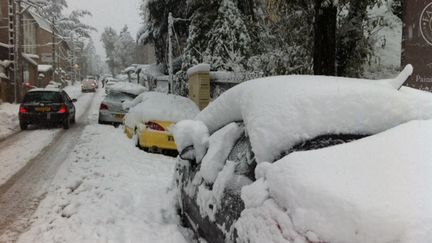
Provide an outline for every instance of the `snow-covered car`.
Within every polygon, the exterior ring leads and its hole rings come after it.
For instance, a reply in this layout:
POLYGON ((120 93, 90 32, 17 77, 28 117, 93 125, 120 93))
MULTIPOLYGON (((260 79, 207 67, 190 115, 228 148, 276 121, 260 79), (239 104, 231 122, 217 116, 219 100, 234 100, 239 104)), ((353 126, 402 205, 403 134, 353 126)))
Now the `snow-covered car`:
POLYGON ((176 152, 177 150, 175 142, 170 130, 173 125, 179 121, 187 119, 193 119, 200 110, 192 100, 181 96, 156 92, 145 92, 129 103, 124 102, 124 108, 129 109, 124 121, 125 127, 125 132, 129 138, 134 138, 137 147, 141 148, 147 151, 158 152, 176 152))
POLYGON ((59 82, 53 81, 49 81, 49 82, 46 86, 46 88, 56 88, 60 89, 63 88, 63 84, 59 82))
POLYGON ((98 123, 101 124, 111 124, 117 126, 123 123, 124 116, 127 112, 127 110, 123 108, 123 103, 132 101, 140 94, 148 90, 140 85, 129 83, 125 83, 121 82, 111 87, 111 91, 107 94, 103 100, 100 105, 98 123))
POLYGON ((180 155, 176 166, 175 183, 179 214, 183 223, 208 242, 329 242, 432 242, 432 193, 429 189, 432 159, 428 140, 432 135, 432 122, 417 121, 394 128, 409 121, 432 119, 432 94, 401 86, 413 70, 409 65, 397 78, 385 80, 365 80, 334 77, 293 75, 264 78, 245 82, 225 92, 197 115, 194 120, 178 122, 174 129, 174 135, 180 155))
POLYGON ((108 77, 105 81, 105 92, 108 93, 109 93, 110 90, 112 86, 117 85, 115 84, 120 83, 120 81, 111 77, 108 77))

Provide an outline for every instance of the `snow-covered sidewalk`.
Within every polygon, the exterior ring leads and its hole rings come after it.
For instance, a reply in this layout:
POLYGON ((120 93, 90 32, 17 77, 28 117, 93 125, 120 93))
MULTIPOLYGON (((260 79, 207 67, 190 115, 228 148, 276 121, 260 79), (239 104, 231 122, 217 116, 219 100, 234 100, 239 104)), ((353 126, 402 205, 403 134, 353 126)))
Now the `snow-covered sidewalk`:
POLYGON ((16 104, 4 103, 0 105, 0 140, 2 140, 14 133, 18 132, 19 130, 18 111, 19 107, 20 106, 16 104))
POLYGON ((149 154, 139 150, 126 137, 121 129, 116 129, 110 126, 88 125, 73 152, 58 173, 46 197, 41 203, 34 216, 30 230, 22 235, 18 242, 157 242, 186 242, 179 230, 177 225, 178 221, 172 204, 173 196, 167 191, 171 184, 175 159, 159 155, 149 154))

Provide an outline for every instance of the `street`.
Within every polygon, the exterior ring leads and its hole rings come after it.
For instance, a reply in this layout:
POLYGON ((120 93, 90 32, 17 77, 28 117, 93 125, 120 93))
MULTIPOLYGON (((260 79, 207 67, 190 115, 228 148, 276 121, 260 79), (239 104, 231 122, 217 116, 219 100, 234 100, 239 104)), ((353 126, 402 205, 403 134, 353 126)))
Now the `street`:
POLYGON ((2 170, 0 178, 0 242, 74 242, 78 236, 81 242, 122 241, 127 238, 134 243, 148 237, 149 242, 168 242, 167 236, 179 243, 185 241, 177 228, 174 208, 170 203, 173 197, 168 192, 171 181, 175 159, 159 155, 150 155, 136 148, 125 136, 122 129, 97 124, 98 108, 105 91, 101 89, 96 93, 78 94, 77 111, 77 123, 68 130, 57 128, 45 128, 20 132, 5 139, 0 145, 0 166, 2 170))

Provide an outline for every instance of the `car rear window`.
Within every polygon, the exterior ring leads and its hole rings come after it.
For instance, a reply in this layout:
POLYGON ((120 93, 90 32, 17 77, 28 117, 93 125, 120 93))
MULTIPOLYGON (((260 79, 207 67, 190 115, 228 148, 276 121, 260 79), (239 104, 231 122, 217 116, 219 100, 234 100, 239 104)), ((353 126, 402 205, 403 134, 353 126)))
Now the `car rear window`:
POLYGON ((63 102, 63 100, 61 95, 59 92, 47 91, 42 91, 40 92, 30 92, 25 95, 23 102, 26 103, 40 102, 53 103, 59 103, 63 102))

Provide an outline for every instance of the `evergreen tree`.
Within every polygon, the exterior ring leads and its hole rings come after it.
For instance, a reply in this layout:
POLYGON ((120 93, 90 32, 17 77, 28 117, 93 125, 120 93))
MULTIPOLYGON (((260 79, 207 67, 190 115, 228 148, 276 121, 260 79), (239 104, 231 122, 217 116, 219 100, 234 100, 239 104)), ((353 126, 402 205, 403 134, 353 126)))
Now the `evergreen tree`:
POLYGON ((210 32, 205 36, 208 40, 207 48, 204 54, 204 61, 210 63, 213 69, 218 70, 238 71, 245 70, 247 59, 249 57, 251 40, 241 14, 235 3, 231 0, 223 0, 218 10, 218 16, 212 27, 210 32))

